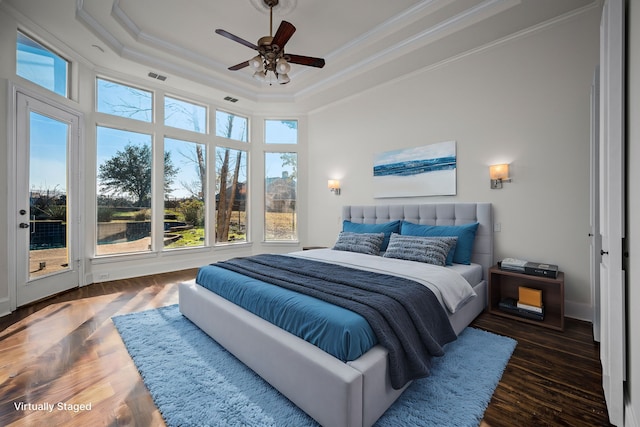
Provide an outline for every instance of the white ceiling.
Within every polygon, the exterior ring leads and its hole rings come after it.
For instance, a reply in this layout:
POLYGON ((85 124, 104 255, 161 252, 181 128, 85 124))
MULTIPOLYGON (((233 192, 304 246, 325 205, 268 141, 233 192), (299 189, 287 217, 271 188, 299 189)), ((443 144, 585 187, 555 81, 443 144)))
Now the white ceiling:
POLYGON ((249 68, 231 72, 226 68, 254 57, 256 51, 214 33, 218 27, 252 43, 269 33, 269 13, 259 0, 0 0, 0 13, 12 13, 25 29, 52 38, 51 42, 65 45, 96 70, 146 78, 149 70, 167 76, 166 85, 196 91, 203 85, 250 103, 279 102, 304 102, 310 109, 489 44, 494 41, 591 7, 598 7, 600 2, 592 0, 336 0, 280 0, 280 5, 274 8, 274 33, 283 18, 298 28, 284 49, 288 53, 325 58, 326 66, 321 69, 292 64, 291 84, 271 86, 255 81, 249 68))

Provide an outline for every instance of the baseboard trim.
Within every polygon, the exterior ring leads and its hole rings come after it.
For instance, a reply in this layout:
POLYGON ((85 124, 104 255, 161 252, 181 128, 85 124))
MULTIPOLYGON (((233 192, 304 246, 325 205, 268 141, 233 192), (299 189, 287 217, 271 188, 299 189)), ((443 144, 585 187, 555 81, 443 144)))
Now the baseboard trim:
POLYGON ((5 316, 11 313, 12 312, 11 307, 10 301, 8 297, 0 299, 0 317, 5 316))
POLYGON ((590 304, 578 303, 570 301, 565 301, 565 316, 568 317, 589 322, 593 322, 593 306, 590 304))

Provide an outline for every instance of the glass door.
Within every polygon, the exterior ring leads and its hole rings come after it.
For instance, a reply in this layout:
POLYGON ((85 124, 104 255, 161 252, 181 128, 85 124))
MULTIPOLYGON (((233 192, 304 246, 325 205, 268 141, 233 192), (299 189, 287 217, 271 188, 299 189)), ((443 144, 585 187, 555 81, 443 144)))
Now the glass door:
POLYGON ((78 184, 77 174, 79 139, 79 116, 18 92, 16 178, 17 210, 16 214, 17 240, 16 256, 17 288, 17 305, 20 306, 78 286, 79 280, 77 254, 77 231, 78 225, 77 204, 78 184))

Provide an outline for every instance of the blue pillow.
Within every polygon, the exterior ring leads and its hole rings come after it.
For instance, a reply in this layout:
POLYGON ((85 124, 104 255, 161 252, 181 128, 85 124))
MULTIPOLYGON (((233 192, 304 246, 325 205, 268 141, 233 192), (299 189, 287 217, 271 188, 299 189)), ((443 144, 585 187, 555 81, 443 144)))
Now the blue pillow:
POLYGON ((476 233, 479 223, 473 223, 455 226, 440 226, 422 225, 414 224, 403 220, 401 228, 401 235, 407 235, 433 237, 458 237, 455 248, 449 254, 447 258, 447 265, 451 265, 451 263, 470 264, 476 233))
POLYGON ((391 234, 394 232, 400 234, 400 229, 401 221, 398 220, 380 224, 368 224, 354 223, 345 219, 343 222, 343 231, 357 233, 384 233, 384 238, 380 251, 386 251, 391 234))

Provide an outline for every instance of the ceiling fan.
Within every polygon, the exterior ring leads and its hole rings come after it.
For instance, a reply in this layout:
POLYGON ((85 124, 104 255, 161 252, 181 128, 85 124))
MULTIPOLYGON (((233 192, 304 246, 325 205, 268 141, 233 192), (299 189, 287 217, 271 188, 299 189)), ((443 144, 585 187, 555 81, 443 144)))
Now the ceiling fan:
POLYGON ((279 0, 263 0, 270 10, 270 31, 269 36, 262 37, 258 40, 257 45, 245 40, 222 29, 216 29, 215 32, 220 35, 258 51, 258 55, 251 59, 230 67, 229 70, 236 71, 249 66, 255 71, 253 77, 264 82, 269 74, 272 72, 279 84, 287 84, 290 80, 288 74, 290 70, 290 63, 320 68, 324 67, 325 63, 324 59, 306 56, 285 53, 284 48, 286 44, 296 30, 294 25, 286 21, 282 21, 274 36, 272 31, 273 25, 273 7, 279 4, 279 0))

